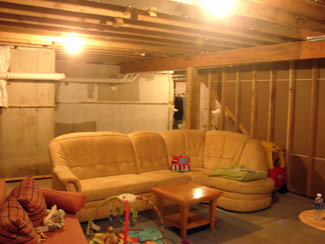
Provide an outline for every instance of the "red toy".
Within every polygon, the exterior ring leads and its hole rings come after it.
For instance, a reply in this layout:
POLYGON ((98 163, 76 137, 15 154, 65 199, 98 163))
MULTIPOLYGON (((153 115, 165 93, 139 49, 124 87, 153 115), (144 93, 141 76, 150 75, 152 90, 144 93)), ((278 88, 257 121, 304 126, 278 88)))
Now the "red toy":
POLYGON ((191 163, 190 157, 186 156, 181 156, 182 155, 178 156, 173 156, 172 163, 171 161, 172 169, 173 171, 184 172, 189 171, 190 169, 190 161, 191 163))

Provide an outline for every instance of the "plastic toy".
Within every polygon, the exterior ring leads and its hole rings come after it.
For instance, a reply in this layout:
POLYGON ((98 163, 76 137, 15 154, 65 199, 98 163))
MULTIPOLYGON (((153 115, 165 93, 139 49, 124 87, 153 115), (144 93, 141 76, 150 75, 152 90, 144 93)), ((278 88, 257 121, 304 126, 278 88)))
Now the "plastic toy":
POLYGON ((186 172, 190 170, 190 161, 191 163, 190 157, 186 156, 181 156, 182 155, 178 156, 173 156, 172 163, 171 161, 172 170, 175 171, 182 172, 186 172))
POLYGON ((285 182, 286 180, 285 164, 284 155, 282 149, 276 144, 272 142, 268 141, 261 141, 262 144, 264 148, 268 165, 268 176, 274 180, 275 184, 275 188, 278 190, 285 191, 284 188, 286 188, 285 182), (278 154, 278 159, 274 160, 273 161, 273 156, 274 152, 278 154), (278 163, 279 165, 277 166, 274 164, 278 163))
MULTIPOLYGON (((130 223, 129 219, 131 215, 136 215, 138 214, 134 211, 132 209, 130 214, 129 204, 137 200, 145 202, 151 206, 156 212, 160 222, 160 228, 161 232, 157 230, 159 238, 155 237, 157 241, 156 243, 165 243, 163 239, 164 223, 161 215, 157 207, 148 199, 142 196, 138 196, 131 194, 122 194, 120 195, 107 198, 97 205, 97 206, 91 215, 90 219, 88 223, 86 231, 86 235, 89 236, 90 234, 90 229, 93 223, 93 218, 95 217, 96 213, 101 207, 110 202, 117 199, 124 204, 125 208, 124 213, 124 229, 118 233, 114 234, 112 230, 113 229, 109 229, 109 233, 97 233, 90 237, 89 243, 115 244, 115 239, 113 239, 113 234, 119 237, 118 243, 135 243, 139 242, 138 239, 133 236, 129 236, 129 223, 130 223), (110 234, 109 241, 112 242, 108 242, 108 234, 110 234)), ((140 236, 144 232, 149 230, 147 229, 139 233, 140 236)), ((111 211, 110 218, 115 219, 111 211)), ((117 209, 118 212, 121 212, 121 209, 117 209)), ((154 230, 150 232, 155 232, 154 230)), ((109 207, 112 209, 112 206, 109 207)))

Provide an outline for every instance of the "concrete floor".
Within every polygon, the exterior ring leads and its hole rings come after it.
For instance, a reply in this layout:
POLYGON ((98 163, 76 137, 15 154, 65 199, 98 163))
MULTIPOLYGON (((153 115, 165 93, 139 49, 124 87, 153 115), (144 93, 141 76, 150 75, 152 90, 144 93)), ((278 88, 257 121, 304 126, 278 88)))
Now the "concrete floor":
MULTIPOLYGON (((216 227, 212 234, 215 241, 204 240, 200 240, 200 231, 188 232, 188 239, 191 244, 200 244, 225 243, 223 244, 239 243, 243 244, 260 243, 306 244, 311 243, 325 243, 325 232, 311 227, 301 222, 298 217, 300 212, 313 208, 313 200, 302 196, 291 193, 280 194, 276 192, 273 195, 273 203, 271 207, 264 210, 251 213, 236 213, 222 210, 218 208, 217 215, 216 227)), ((45 179, 41 180, 37 180, 37 184, 42 187, 51 187, 50 179, 45 179)), ((6 183, 8 193, 19 182, 6 183)))

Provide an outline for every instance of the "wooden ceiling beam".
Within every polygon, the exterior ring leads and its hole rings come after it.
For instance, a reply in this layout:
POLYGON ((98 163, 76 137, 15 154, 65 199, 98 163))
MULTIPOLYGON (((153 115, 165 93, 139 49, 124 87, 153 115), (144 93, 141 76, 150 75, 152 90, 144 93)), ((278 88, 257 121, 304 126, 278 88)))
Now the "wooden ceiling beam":
POLYGON ((220 51, 212 53, 208 53, 203 55, 195 55, 188 57, 180 57, 160 59, 153 60, 149 62, 137 62, 121 66, 121 72, 124 73, 143 72, 152 71, 160 71, 184 69, 187 67, 207 67, 222 66, 272 62, 307 59, 325 58, 325 41, 321 41, 319 42, 300 42, 280 44, 248 48, 244 48, 235 50, 220 51))
POLYGON ((310 18, 325 21, 325 8, 315 4, 309 1, 303 0, 258 0, 258 2, 265 5, 266 6, 271 6, 282 9, 282 10, 296 15, 305 16, 309 17, 310 18))
POLYGON ((132 40, 159 44, 160 45, 173 44, 169 42, 176 42, 172 45, 180 45, 183 49, 189 44, 188 48, 192 49, 196 47, 198 52, 204 45, 205 50, 220 48, 238 48, 244 45, 251 46, 257 45, 257 44, 261 45, 264 43, 242 40, 233 40, 225 38, 214 38, 213 36, 201 35, 200 38, 190 37, 186 32, 174 34, 165 33, 161 30, 159 31, 137 30, 130 28, 120 27, 117 29, 112 27, 113 24, 109 25, 105 25, 89 23, 85 24, 85 23, 63 20, 36 17, 32 16, 23 16, 5 13, 0 16, 0 20, 5 21, 9 21, 12 26, 15 22, 19 28, 19 24, 27 24, 36 29, 40 26, 40 29, 48 26, 62 28, 74 28, 70 31, 75 31, 86 29, 95 33, 95 35, 97 31, 100 36, 107 34, 109 37, 116 38, 120 38, 124 40, 132 40), (219 39, 223 41, 223 43, 210 41, 213 39, 219 39), (228 44, 225 42, 234 42, 228 44))
POLYGON ((176 38, 171 35, 175 35, 182 39, 187 37, 194 38, 201 38, 202 42, 207 42, 211 45, 228 48, 237 48, 241 45, 245 47, 266 44, 262 42, 279 43, 283 42, 283 39, 278 37, 269 37, 261 38, 262 40, 247 39, 251 36, 249 36, 245 39, 235 39, 227 38, 227 36, 214 35, 211 31, 221 29, 216 27, 209 32, 201 32, 201 25, 197 25, 196 33, 194 29, 183 30, 183 24, 181 24, 182 28, 172 29, 169 26, 160 24, 160 26, 155 28, 152 26, 157 23, 138 22, 133 20, 126 20, 127 22, 122 24, 118 29, 114 28, 112 31, 113 22, 113 18, 103 21, 99 19, 103 16, 98 16, 78 13, 78 17, 70 16, 62 10, 60 14, 58 10, 56 14, 52 13, 46 13, 42 12, 42 8, 33 7, 32 9, 16 9, 14 4, 8 6, 8 4, 4 6, 0 3, 0 12, 6 12, 2 16, 2 18, 9 18, 13 19, 16 18, 19 22, 23 23, 27 21, 27 23, 33 23, 33 22, 44 25, 70 26, 93 30, 97 30, 121 32, 126 31, 143 35, 161 35, 162 31, 166 36, 166 38, 176 38))
POLYGON ((125 7, 120 7, 112 5, 79 0, 79 1, 71 1, 28 0, 24 1, 20 0, 4 0, 3 2, 26 5, 24 6, 40 7, 48 9, 61 11, 64 10, 68 16, 70 11, 70 13, 80 13, 96 15, 97 16, 127 19, 136 19, 140 21, 144 21, 149 22, 175 26, 182 26, 182 27, 208 31, 215 33, 233 36, 234 35, 249 39, 263 41, 271 43, 281 43, 287 41, 278 36, 270 36, 259 33, 249 32, 241 30, 239 28, 230 30, 220 22, 216 25, 207 28, 206 24, 209 22, 202 22, 198 24, 190 24, 185 17, 181 17, 173 18, 169 15, 159 13, 157 17, 152 17, 145 11, 143 11, 125 7))
POLYGON ((295 26, 301 28, 306 28, 314 30, 323 32, 325 31, 325 27, 324 23, 311 19, 284 11, 279 7, 273 7, 269 4, 266 8, 263 4, 261 4, 247 0, 242 0, 238 2, 234 11, 235 14, 257 19, 284 25, 295 26))
MULTIPOLYGON (((87 35, 84 41, 86 46, 97 46, 102 49, 119 48, 123 48, 131 51, 160 53, 165 54, 174 55, 186 53, 191 54, 193 53, 193 48, 186 49, 179 47, 160 46, 156 46, 145 44, 115 42, 110 40, 105 41, 93 39, 87 39, 87 35)), ((62 45, 64 34, 57 31, 42 30, 42 31, 34 29, 28 29, 21 27, 20 28, 14 27, 9 28, 4 26, 4 27, 0 25, 0 40, 6 40, 6 38, 26 40, 28 44, 29 43, 35 41, 43 40, 47 42, 57 43, 57 45, 62 45)), ((43 45, 48 45, 47 43, 43 45)))
POLYGON ((79 13, 86 13, 90 14, 108 16, 112 16, 122 18, 131 18, 131 13, 130 8, 100 3, 96 2, 92 2, 83 0, 75 0, 77 1, 70 0, 66 0, 62 1, 58 0, 55 1, 49 0, 1 0, 1 2, 5 2, 29 6, 38 7, 49 9, 62 10, 79 13))

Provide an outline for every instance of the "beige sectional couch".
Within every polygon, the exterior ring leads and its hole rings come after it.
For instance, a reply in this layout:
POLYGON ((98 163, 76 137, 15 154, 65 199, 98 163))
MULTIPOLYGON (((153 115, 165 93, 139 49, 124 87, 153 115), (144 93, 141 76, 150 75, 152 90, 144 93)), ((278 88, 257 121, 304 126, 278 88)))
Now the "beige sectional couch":
MULTIPOLYGON (((123 193, 130 193, 142 195, 155 202, 154 194, 150 191, 150 187, 172 183, 191 181, 222 190, 224 194, 218 199, 218 206, 228 210, 247 212, 263 209, 271 205, 271 195, 274 188, 274 181, 269 178, 245 182, 218 177, 210 177, 210 171, 215 168, 228 167, 233 164, 245 165, 249 169, 261 170, 267 172, 267 166, 263 149, 259 141, 238 133, 221 131, 177 130, 165 131, 167 132, 158 133, 147 131, 137 131, 127 135, 114 132, 87 132, 66 134, 53 139, 49 146, 49 151, 53 169, 52 180, 53 189, 81 192, 87 193, 87 202, 79 213, 79 220, 83 222, 88 220, 94 208, 105 198, 123 193), (170 164, 172 157, 178 155, 191 156, 191 171, 186 173, 174 172, 170 170, 170 164)), ((108 218, 108 206, 99 210, 95 219, 108 218)), ((135 202, 132 207, 139 211, 150 209, 146 204, 135 202)))

